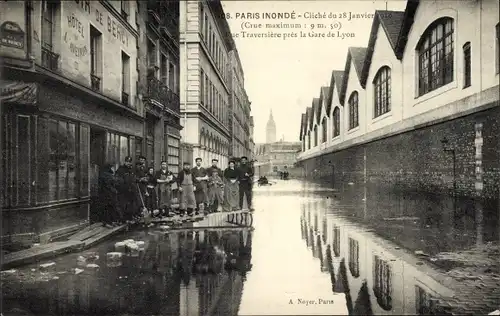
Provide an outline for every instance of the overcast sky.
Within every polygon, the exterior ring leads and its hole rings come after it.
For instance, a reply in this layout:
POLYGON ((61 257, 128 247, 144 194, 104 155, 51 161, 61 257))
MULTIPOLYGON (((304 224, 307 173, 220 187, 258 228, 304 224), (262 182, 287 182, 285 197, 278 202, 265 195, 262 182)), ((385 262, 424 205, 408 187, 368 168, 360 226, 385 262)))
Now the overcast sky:
POLYGON ((311 1, 280 1, 264 0, 262 1, 221 1, 225 12, 232 16, 227 20, 233 33, 244 31, 251 33, 272 31, 265 27, 266 23, 301 23, 301 29, 274 29, 273 31, 282 33, 290 31, 309 33, 311 24, 322 23, 335 34, 339 25, 341 25, 340 32, 354 33, 355 37, 342 39, 338 38, 259 38, 244 38, 240 37, 235 39, 244 71, 246 90, 252 104, 252 113, 255 122, 254 137, 256 143, 265 142, 265 128, 271 108, 276 122, 278 140, 284 135, 285 141, 299 141, 300 116, 311 103, 313 98, 319 97, 320 87, 329 85, 331 70, 344 70, 348 46, 367 46, 372 18, 364 18, 348 21, 344 19, 312 19, 298 18, 294 20, 272 20, 236 18, 236 13, 289 13, 293 11, 302 16, 306 13, 332 13, 339 14, 352 12, 357 14, 372 13, 376 10, 393 10, 404 11, 406 4, 405 0, 389 1, 347 1, 341 0, 311 1), (241 23, 246 21, 256 24, 263 23, 263 29, 242 29, 241 23))

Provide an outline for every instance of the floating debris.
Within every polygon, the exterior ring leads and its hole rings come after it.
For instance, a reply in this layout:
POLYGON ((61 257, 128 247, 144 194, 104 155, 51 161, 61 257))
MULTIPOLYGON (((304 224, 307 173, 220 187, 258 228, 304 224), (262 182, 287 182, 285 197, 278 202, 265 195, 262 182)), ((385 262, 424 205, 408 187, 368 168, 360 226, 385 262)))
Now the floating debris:
POLYGON ((74 269, 75 275, 77 275, 83 272, 85 270, 82 269, 76 268, 74 269))
POLYGON ((500 310, 498 309, 488 314, 489 315, 500 315, 500 310))
POLYGON ((99 265, 92 263, 91 264, 87 264, 86 268, 87 267, 88 268, 99 269, 99 265))
MULTIPOLYGON (((12 274, 17 272, 17 270, 13 269, 9 269, 11 270, 5 270, 1 271, 1 274, 12 274)), ((32 270, 34 270, 33 268, 32 270)))
POLYGON ((121 251, 125 250, 126 244, 125 242, 119 242, 115 243, 115 250, 117 251, 121 251))
POLYGON ((50 270, 55 268, 56 264, 55 262, 51 262, 49 263, 42 264, 38 267, 40 267, 40 271, 43 272, 48 272, 50 270))
POLYGON ((114 260, 121 259, 123 255, 123 253, 119 252, 110 252, 108 253, 107 254, 107 259, 110 260, 114 260))

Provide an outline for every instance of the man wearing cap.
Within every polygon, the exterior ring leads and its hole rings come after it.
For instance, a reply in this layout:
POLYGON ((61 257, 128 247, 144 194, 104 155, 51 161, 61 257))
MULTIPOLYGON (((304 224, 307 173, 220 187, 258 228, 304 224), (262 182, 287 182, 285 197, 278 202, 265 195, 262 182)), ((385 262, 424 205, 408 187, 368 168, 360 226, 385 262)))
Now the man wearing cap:
POLYGON ((188 215, 193 215, 193 211, 196 207, 195 191, 194 182, 196 181, 194 176, 191 171, 189 162, 183 162, 183 169, 178 173, 177 182, 180 194, 180 202, 179 209, 182 217, 187 210, 188 215))
POLYGON ((138 194, 136 187, 136 180, 133 168, 132 167, 132 157, 128 156, 125 159, 124 164, 120 166, 116 172, 118 195, 117 193, 118 200, 118 204, 121 215, 125 220, 131 221, 137 213, 139 207, 137 202, 138 194))
POLYGON ((240 164, 238 169, 239 179, 239 205, 240 209, 243 209, 243 198, 246 194, 247 205, 249 210, 253 210, 252 207, 252 192, 253 178, 254 172, 252 167, 248 164, 247 157, 242 156, 240 160, 240 164))
MULTIPOLYGON (((195 182, 194 184, 196 188, 195 192, 196 202, 198 207, 203 203, 204 208, 208 208, 208 203, 207 186, 209 178, 207 172, 205 168, 201 167, 202 158, 196 158, 195 163, 196 161, 196 165, 191 171, 195 178, 195 182)), ((199 207, 197 211, 198 214, 199 207)))
MULTIPOLYGON (((147 190, 148 179, 146 161, 146 157, 142 156, 138 156, 138 162, 136 165, 135 174, 139 189, 139 193, 137 194, 141 194, 144 201, 147 190)), ((137 220, 141 215, 140 208, 138 207, 135 216, 137 220)), ((137 198, 140 199, 140 197, 137 198)))
POLYGON ((223 174, 222 170, 218 166, 218 159, 214 158, 212 161, 212 166, 207 169, 207 173, 210 179, 208 184, 209 210, 212 212, 216 212, 221 205, 222 207, 223 201, 223 193, 222 184, 223 174))

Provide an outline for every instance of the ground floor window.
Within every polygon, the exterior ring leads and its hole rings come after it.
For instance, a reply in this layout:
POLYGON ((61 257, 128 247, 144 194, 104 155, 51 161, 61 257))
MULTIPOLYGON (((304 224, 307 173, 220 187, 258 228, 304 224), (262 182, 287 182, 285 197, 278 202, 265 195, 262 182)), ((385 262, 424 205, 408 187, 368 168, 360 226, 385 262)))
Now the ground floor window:
POLYGON ((112 163, 118 166, 124 163, 126 157, 130 155, 129 147, 129 137, 110 132, 107 132, 107 153, 106 157, 108 162, 112 163))
POLYGON ((179 170, 179 155, 180 139, 171 135, 166 135, 167 145, 167 155, 168 169, 175 174, 177 174, 179 170))
POLYGON ((24 114, 12 112, 4 115, 4 128, 2 132, 3 146, 4 170, 5 174, 3 186, 5 199, 4 206, 11 207, 17 207, 34 205, 42 203, 68 200, 89 196, 89 125, 78 122, 46 115, 24 114))

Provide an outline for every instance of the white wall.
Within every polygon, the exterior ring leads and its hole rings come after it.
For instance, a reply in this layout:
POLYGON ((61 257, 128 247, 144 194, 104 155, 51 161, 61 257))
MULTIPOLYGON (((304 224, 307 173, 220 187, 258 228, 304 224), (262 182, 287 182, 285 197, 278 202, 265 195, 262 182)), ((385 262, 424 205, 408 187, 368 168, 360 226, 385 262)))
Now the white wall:
POLYGON ((361 86, 354 64, 354 60, 351 58, 351 64, 349 73, 348 77, 347 86, 344 103, 344 115, 343 119, 345 123, 343 129, 346 140, 351 139, 363 134, 366 129, 366 124, 365 126, 367 120, 366 115, 366 95, 365 91, 361 86), (358 106, 359 126, 353 129, 349 130, 349 99, 351 95, 354 91, 358 91, 358 106))
MULTIPOLYGON (((391 132, 395 132, 438 119, 462 113, 499 99, 499 92, 494 90, 499 83, 499 76, 496 72, 495 61, 495 27, 499 20, 499 1, 421 1, 416 12, 413 25, 410 30, 402 61, 397 60, 381 25, 379 26, 365 92, 361 88, 352 61, 346 92, 344 106, 342 107, 341 134, 338 140, 333 140, 322 148, 312 148, 300 154, 299 161, 319 155, 324 151, 330 151, 370 140, 391 132), (454 77, 453 82, 418 97, 418 75, 416 46, 423 33, 430 24, 437 19, 446 16, 452 17, 454 21, 454 77), (373 79, 377 72, 384 65, 391 67, 391 112, 373 120, 374 101, 373 92, 373 79), (359 94, 359 128, 348 131, 349 116, 348 111, 348 102, 350 95, 355 89, 359 94), (467 42, 471 42, 471 86, 463 89, 463 45, 467 42)), ((331 103, 338 102, 338 98, 335 92, 331 103)), ((329 126, 333 127, 333 118, 331 117, 329 126)), ((336 106, 332 103, 332 111, 336 106)))
POLYGON ((401 63, 396 57, 387 37, 382 25, 379 25, 370 67, 366 83, 366 99, 367 105, 366 109, 367 125, 367 132, 372 131, 396 122, 402 120, 403 100, 403 92, 402 88, 403 76, 401 63), (388 66, 391 70, 391 101, 390 103, 391 111, 374 119, 374 87, 373 80, 382 66, 388 66))

